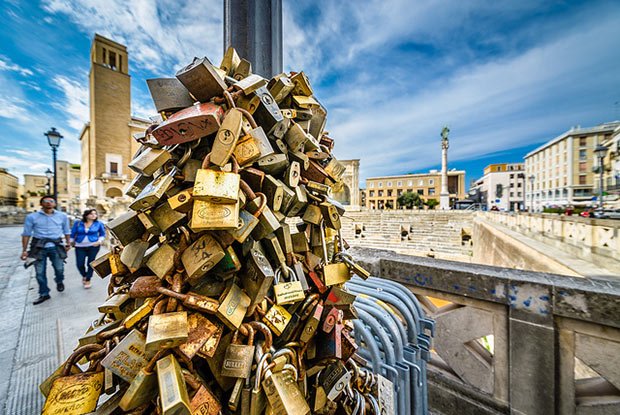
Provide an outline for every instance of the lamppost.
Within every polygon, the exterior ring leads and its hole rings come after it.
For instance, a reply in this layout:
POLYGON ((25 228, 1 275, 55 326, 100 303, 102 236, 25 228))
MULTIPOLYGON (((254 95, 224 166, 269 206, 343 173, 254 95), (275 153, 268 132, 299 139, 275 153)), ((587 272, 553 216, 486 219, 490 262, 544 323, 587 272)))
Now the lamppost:
POLYGON ((531 211, 533 214, 534 210, 534 187, 535 175, 531 174, 528 178, 530 182, 531 198, 531 211))
POLYGON ((599 161, 599 206, 602 211, 603 207, 603 195, 604 177, 603 179, 604 171, 604 166, 603 161, 609 148, 601 144, 598 144, 594 151, 595 154, 599 161))
POLYGON ((53 157, 53 174, 54 180, 53 187, 54 189, 53 194, 55 199, 57 199, 57 165, 56 161, 57 157, 57 150, 60 144, 60 142, 63 137, 56 129, 54 126, 50 130, 43 134, 47 137, 48 143, 52 149, 53 157))
POLYGON ((53 172, 48 168, 45 173, 45 175, 47 178, 46 192, 48 195, 51 189, 51 181, 53 174, 53 172))

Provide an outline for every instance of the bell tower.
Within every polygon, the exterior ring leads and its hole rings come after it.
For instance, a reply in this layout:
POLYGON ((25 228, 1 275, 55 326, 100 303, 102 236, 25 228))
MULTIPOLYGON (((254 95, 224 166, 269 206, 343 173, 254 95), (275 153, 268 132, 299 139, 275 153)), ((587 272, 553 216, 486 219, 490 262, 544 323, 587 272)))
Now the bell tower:
POLYGON ((133 176, 127 167, 136 146, 131 137, 133 129, 131 111, 130 76, 128 72, 128 54, 125 46, 99 35, 95 34, 91 48, 89 81, 90 97, 90 122, 86 124, 80 136, 82 151, 81 190, 80 194, 83 201, 89 198, 120 197, 126 182, 133 176))

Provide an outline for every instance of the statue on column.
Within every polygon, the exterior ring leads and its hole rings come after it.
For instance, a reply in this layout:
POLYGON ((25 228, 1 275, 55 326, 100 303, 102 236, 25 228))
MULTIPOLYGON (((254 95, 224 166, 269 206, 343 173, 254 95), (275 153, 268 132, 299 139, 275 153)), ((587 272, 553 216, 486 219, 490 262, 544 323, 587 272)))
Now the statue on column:
POLYGON ((440 210, 446 210, 450 209, 449 198, 448 184, 447 163, 447 153, 449 146, 449 142, 448 135, 450 131, 446 125, 441 131, 442 143, 442 160, 441 181, 440 204, 440 210))

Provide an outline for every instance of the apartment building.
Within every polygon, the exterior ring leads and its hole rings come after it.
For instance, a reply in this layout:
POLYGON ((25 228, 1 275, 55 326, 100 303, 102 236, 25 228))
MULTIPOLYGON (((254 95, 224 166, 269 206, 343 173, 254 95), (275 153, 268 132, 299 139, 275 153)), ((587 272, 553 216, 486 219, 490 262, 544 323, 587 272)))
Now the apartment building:
POLYGON ((0 206, 17 206, 18 198, 18 178, 12 174, 8 172, 7 168, 0 168, 0 206))
MULTIPOLYGON (((48 187, 48 178, 44 175, 24 174, 24 191, 23 195, 26 209, 29 212, 33 212, 39 210, 40 206, 40 198, 43 196, 52 192, 48 187)), ((50 187, 54 185, 50 182, 50 187)))
POLYGON ((473 195, 476 195, 477 200, 489 210, 496 208, 503 211, 515 211, 524 210, 525 184, 524 163, 499 163, 488 165, 484 170, 484 175, 475 182, 473 195))
POLYGON ((528 209, 535 211, 541 211, 545 206, 590 205, 595 194, 597 174, 593 171, 598 162, 595 157, 594 150, 598 144, 609 140, 620 125, 620 122, 610 122, 587 128, 574 127, 532 151, 525 156, 526 202, 528 209))
MULTIPOLYGON (((441 172, 437 170, 432 170, 427 173, 410 174, 394 176, 372 177, 366 179, 366 187, 364 195, 365 201, 365 207, 368 209, 395 209, 399 208, 397 198, 402 194, 409 191, 420 194, 421 199, 425 202, 430 199, 436 199, 438 202, 441 190, 441 172)), ((465 190, 465 171, 452 170, 448 172, 448 189, 450 196, 450 205, 452 206, 457 200, 461 200, 466 197, 465 190)))

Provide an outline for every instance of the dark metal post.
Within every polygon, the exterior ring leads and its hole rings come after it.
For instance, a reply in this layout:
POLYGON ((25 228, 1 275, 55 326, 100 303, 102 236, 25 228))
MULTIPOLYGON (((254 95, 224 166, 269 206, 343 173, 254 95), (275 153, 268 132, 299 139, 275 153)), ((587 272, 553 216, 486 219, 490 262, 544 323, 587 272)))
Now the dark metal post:
POLYGON ((56 147, 52 147, 53 157, 53 167, 54 171, 53 182, 53 192, 54 198, 57 202, 57 149, 56 147))
POLYGON ((224 0, 224 51, 231 45, 235 48, 241 57, 249 60, 252 64, 252 72, 268 78, 282 72, 282 0, 224 0))

